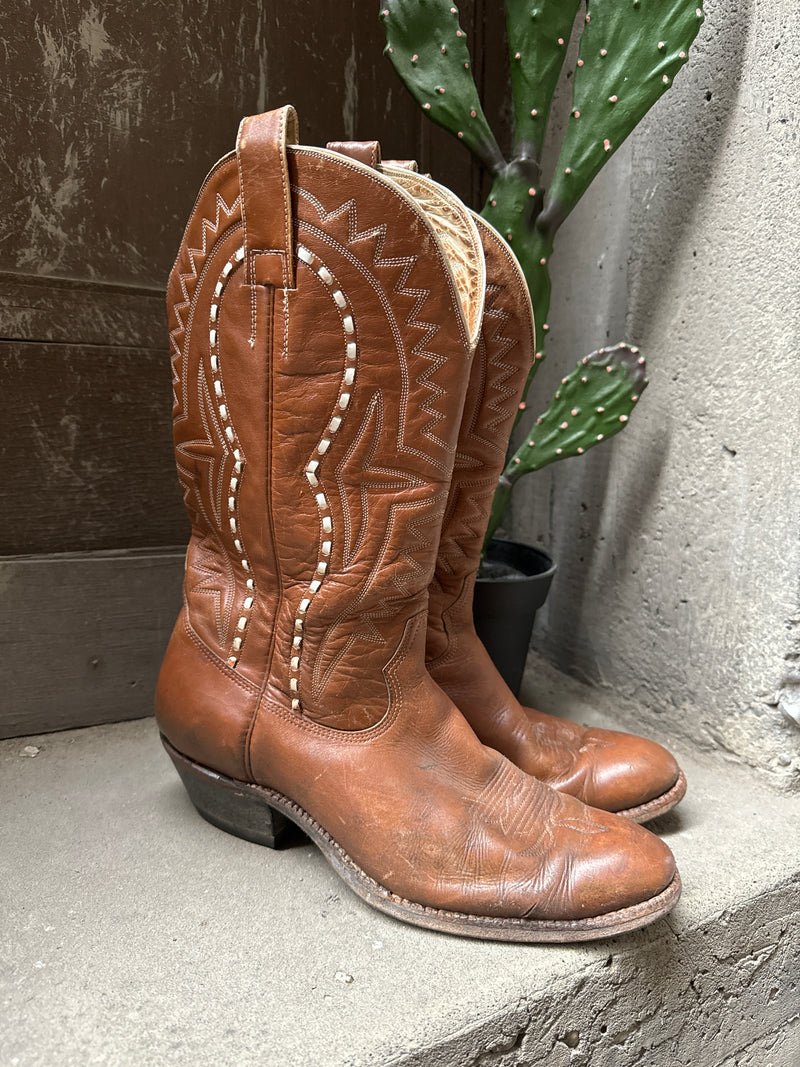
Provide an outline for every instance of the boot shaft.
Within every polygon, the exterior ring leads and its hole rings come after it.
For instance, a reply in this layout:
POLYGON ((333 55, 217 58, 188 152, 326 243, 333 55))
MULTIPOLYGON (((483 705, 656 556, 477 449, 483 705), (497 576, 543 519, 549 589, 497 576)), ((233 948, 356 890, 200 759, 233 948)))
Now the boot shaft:
MULTIPOLYGON (((472 604, 474 585, 494 493, 505 462, 507 445, 526 375, 535 360, 535 327, 529 292, 521 267, 508 244, 480 216, 471 213, 480 238, 486 274, 486 292, 482 324, 473 361, 459 432, 456 458, 442 526, 434 575, 429 591, 427 650, 428 668, 448 662, 459 631, 472 630, 472 604)), ((388 161, 382 164, 379 142, 328 142, 328 148, 379 169, 400 185, 425 208, 443 194, 448 200, 453 194, 418 172, 415 161, 388 161)))
POLYGON ((457 444, 457 452, 443 524, 434 577, 430 589, 427 647, 428 666, 447 661, 458 632, 466 628, 471 633, 473 592, 494 494, 506 460, 506 450, 527 373, 535 360, 535 331, 533 311, 525 278, 513 252, 488 223, 476 216, 485 256, 487 278, 485 307, 481 333, 474 357, 457 444))
POLYGON ((386 675, 401 655, 424 657, 420 638, 402 642, 411 621, 425 611, 452 468, 471 355, 480 324, 485 279, 479 239, 467 212, 447 202, 422 207, 396 184, 363 165, 320 149, 296 147, 291 109, 244 121, 236 149, 208 174, 192 213, 167 290, 175 397, 174 432, 177 467, 193 530, 187 558, 183 625, 231 682, 258 688, 269 701, 325 725, 354 731, 382 719, 390 701, 386 675))

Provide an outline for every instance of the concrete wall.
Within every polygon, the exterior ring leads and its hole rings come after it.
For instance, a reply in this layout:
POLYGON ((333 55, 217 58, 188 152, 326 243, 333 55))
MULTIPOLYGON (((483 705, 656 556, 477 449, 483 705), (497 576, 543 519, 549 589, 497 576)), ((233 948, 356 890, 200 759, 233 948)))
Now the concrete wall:
POLYGON ((548 547, 561 566, 547 607, 538 620, 534 646, 556 665, 598 685, 610 685, 641 704, 644 731, 657 720, 675 734, 761 768, 778 784, 797 787, 800 764, 800 646, 798 642, 800 359, 800 279, 795 260, 799 246, 797 56, 800 42, 796 0, 708 0, 707 17, 687 67, 608 167, 563 229, 556 247, 549 353, 532 407, 543 408, 558 378, 589 350, 623 338, 641 346, 648 359, 650 385, 626 432, 588 454, 531 476, 516 491, 512 520, 513 535, 548 547))

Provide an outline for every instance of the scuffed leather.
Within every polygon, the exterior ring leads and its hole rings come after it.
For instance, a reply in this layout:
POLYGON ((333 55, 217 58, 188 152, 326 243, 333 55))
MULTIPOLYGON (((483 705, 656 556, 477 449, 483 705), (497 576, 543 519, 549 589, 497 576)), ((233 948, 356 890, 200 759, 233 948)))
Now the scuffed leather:
POLYGON ((403 898, 429 906, 488 916, 566 919, 602 914, 650 899, 671 883, 675 869, 670 850, 646 830, 554 792, 481 743, 458 710, 425 670, 427 607, 471 364, 471 345, 452 271, 426 214, 393 182, 362 165, 315 149, 288 146, 280 133, 262 152, 265 172, 286 160, 290 181, 295 288, 246 283, 241 192, 236 156, 225 157, 208 176, 195 206, 169 283, 168 302, 174 371, 176 460, 193 531, 187 557, 184 605, 162 667, 156 699, 158 724, 175 749, 210 768, 278 790, 308 812, 368 875, 403 898), (347 408, 338 407, 351 340, 359 347, 347 408), (319 563, 326 515, 332 520, 323 583, 308 597, 319 563), (292 648, 303 598, 302 655, 295 673, 292 648), (305 476, 311 458, 318 484, 305 476), (322 456, 317 447, 325 434, 330 442, 322 456))

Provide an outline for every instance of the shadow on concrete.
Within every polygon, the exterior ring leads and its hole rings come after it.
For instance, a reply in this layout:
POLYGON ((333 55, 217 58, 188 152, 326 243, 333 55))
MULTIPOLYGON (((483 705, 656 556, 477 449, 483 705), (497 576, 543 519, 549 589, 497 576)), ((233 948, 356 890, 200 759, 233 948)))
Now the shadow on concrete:
POLYGON ((750 29, 753 0, 731 0, 716 26, 706 22, 692 51, 686 73, 691 71, 696 89, 693 97, 702 113, 687 115, 686 128, 697 135, 665 138, 660 149, 657 170, 670 176, 659 196, 657 215, 649 211, 645 240, 636 249, 636 272, 629 290, 627 332, 635 341, 647 335, 646 322, 653 317, 653 300, 662 288, 662 280, 674 270, 677 251, 683 244, 682 238, 692 229, 698 203, 702 202, 704 190, 716 180, 715 159, 724 146, 727 133, 738 98, 746 44, 750 29))
MULTIPOLYGON (((663 126, 639 131, 653 158, 652 165, 658 177, 657 196, 648 208, 631 201, 631 231, 634 262, 629 277, 625 338, 634 343, 644 341, 667 278, 676 270, 677 255, 689 238, 698 208, 715 179, 715 160, 724 147, 737 101, 754 0, 734 0, 724 12, 717 10, 717 22, 706 21, 683 76, 691 79, 689 91, 684 94, 687 109, 665 108, 663 126)), ((652 514, 669 445, 670 426, 663 418, 660 425, 651 423, 634 472, 625 471, 623 485, 612 464, 611 448, 605 446, 583 460, 578 477, 573 471, 554 474, 555 496, 567 495, 572 506, 586 508, 587 515, 568 532, 557 534, 553 553, 559 564, 547 612, 547 634, 543 632, 544 617, 538 621, 535 645, 559 668, 594 684, 603 683, 598 668, 592 677, 585 670, 592 654, 584 655, 590 640, 582 625, 587 602, 610 588, 642 528, 640 517, 652 514), (614 537, 601 541, 599 529, 603 519, 614 524, 614 537), (572 574, 587 580, 564 585, 572 574)), ((667 101, 661 101, 644 124, 652 123, 667 101)), ((636 137, 634 133, 633 189, 636 185, 636 137)), ((648 393, 642 399, 647 411, 648 393)))
POLYGON ((677 808, 657 818, 653 819, 646 824, 647 829, 666 840, 689 827, 690 821, 680 809, 677 808))
MULTIPOLYGON (((664 425, 647 449, 640 451, 638 464, 625 472, 623 488, 612 473, 613 445, 598 452, 580 467, 580 478, 572 484, 570 491, 578 503, 591 502, 577 534, 564 539, 557 552, 559 569, 554 579, 552 594, 555 604, 569 604, 569 627, 565 632, 563 618, 556 639, 548 646, 548 657, 559 669, 576 674, 575 659, 581 645, 585 605, 603 596, 603 590, 612 587, 631 550, 631 546, 640 536, 639 514, 650 514, 660 491, 659 487, 669 447, 670 434, 668 425, 664 425), (600 539, 599 526, 591 525, 591 518, 613 517, 614 540, 600 539), (591 576, 591 582, 572 581, 568 591, 559 592, 559 580, 568 581, 570 575, 591 576)), ((600 677, 585 679, 592 684, 602 682, 600 677)))

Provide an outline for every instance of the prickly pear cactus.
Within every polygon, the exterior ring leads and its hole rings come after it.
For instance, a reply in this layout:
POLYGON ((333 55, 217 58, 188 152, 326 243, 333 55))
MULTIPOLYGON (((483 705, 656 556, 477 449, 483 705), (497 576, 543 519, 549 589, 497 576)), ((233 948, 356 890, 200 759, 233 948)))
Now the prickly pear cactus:
POLYGON ((647 384, 644 359, 636 347, 620 344, 612 348, 600 349, 583 358, 571 374, 564 378, 545 412, 539 417, 507 465, 494 501, 485 543, 489 542, 497 529, 514 484, 521 476, 540 469, 557 460, 581 454, 622 430, 647 384))

